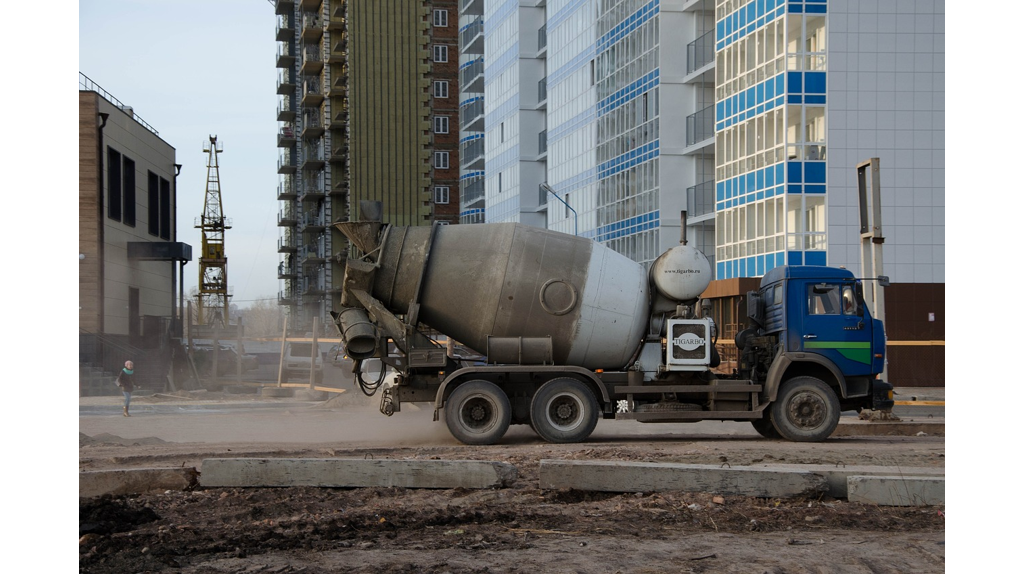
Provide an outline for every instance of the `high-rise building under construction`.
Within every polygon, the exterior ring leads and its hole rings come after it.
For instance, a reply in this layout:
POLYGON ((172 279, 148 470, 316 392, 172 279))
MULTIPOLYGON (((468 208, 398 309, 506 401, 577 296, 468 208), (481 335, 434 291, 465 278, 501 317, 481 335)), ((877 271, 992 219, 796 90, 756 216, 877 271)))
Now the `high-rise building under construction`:
POLYGON ((279 213, 279 303, 289 308, 292 328, 309 331, 315 316, 322 320, 336 306, 350 245, 332 224, 358 218, 360 200, 381 201, 386 221, 400 225, 423 225, 458 222, 459 191, 458 124, 458 1, 450 0, 277 0, 278 133, 279 213))

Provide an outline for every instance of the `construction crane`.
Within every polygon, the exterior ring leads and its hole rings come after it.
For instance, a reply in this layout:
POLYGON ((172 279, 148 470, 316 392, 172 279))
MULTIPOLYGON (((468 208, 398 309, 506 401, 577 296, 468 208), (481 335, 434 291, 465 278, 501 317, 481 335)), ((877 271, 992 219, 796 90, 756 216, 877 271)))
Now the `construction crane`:
POLYGON ((196 221, 195 227, 202 230, 202 249, 199 261, 199 283, 197 324, 211 326, 218 325, 226 327, 228 306, 227 259, 225 252, 225 230, 230 229, 230 220, 224 218, 219 176, 218 154, 223 152, 223 145, 217 142, 217 135, 211 135, 208 142, 204 142, 202 150, 208 154, 207 165, 207 181, 203 214, 196 221))

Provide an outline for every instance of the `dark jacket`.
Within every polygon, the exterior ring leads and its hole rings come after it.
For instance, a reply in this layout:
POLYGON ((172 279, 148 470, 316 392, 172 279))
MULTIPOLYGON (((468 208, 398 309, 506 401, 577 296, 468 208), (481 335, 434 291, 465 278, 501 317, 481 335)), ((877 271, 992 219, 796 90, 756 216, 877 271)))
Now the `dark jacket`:
POLYGON ((119 387, 125 392, 132 392, 134 388, 133 374, 127 373, 123 368, 117 378, 116 382, 119 387))

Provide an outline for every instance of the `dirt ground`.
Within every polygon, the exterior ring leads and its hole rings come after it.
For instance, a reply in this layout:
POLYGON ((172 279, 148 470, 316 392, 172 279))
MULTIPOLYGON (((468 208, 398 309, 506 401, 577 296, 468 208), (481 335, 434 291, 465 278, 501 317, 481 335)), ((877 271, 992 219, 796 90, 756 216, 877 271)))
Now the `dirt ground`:
MULTIPOLYGON (((852 503, 827 497, 776 500, 702 493, 598 493, 538 489, 540 459, 654 461, 738 466, 756 464, 800 464, 873 465, 945 468, 944 437, 848 437, 813 445, 763 440, 746 427, 699 427, 695 425, 623 425, 621 421, 602 421, 591 441, 573 445, 545 444, 527 428, 516 428, 502 445, 467 448, 438 432, 427 411, 366 418, 377 406, 352 394, 300 412, 293 405, 282 414, 270 409, 179 417, 189 429, 212 417, 223 417, 218 425, 238 429, 250 424, 255 440, 177 442, 163 430, 174 425, 174 414, 147 414, 143 399, 131 420, 102 415, 80 417, 79 470, 184 466, 201 467, 202 459, 226 456, 498 460, 516 465, 520 476, 511 488, 496 490, 418 490, 398 488, 209 488, 79 500, 79 566, 81 572, 284 573, 356 572, 499 573, 649 573, 672 572, 801 573, 810 572, 872 573, 945 572, 945 507, 892 508, 852 503), (330 420, 345 419, 353 426, 388 425, 402 415, 412 422, 403 432, 419 434, 420 440, 398 441, 381 433, 378 440, 343 441, 326 431, 308 440, 264 441, 255 430, 285 420, 310 420, 324 428, 330 420), (120 425, 122 432, 99 432, 120 425)), ((158 404, 167 399, 150 398, 147 404, 158 404)))

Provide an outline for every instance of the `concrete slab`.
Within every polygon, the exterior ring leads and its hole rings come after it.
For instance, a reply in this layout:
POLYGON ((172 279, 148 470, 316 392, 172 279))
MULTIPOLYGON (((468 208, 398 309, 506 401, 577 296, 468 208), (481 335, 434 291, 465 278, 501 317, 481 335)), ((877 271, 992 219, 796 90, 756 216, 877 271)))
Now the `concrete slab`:
POLYGON ((672 490, 776 498, 784 498, 818 494, 827 491, 829 487, 824 476, 807 471, 781 470, 766 468, 716 466, 710 465, 609 461, 582 461, 540 460, 539 487, 551 489, 570 489, 613 492, 647 492, 672 490))
POLYGON ((928 506, 945 504, 944 496, 945 492, 944 477, 924 476, 892 475, 888 476, 848 476, 848 501, 888 506, 928 506))
POLYGON ((107 494, 115 495, 138 494, 154 491, 183 490, 197 485, 198 473, 195 468, 187 467, 169 468, 95 471, 80 472, 80 497, 95 497, 107 494))
POLYGON ((944 478, 944 468, 920 467, 869 466, 865 465, 854 466, 838 465, 788 464, 767 464, 765 465, 753 465, 752 468, 759 468, 790 472, 803 471, 812 472, 824 477, 828 486, 828 494, 834 498, 848 498, 848 477, 853 476, 891 476, 895 474, 906 476, 922 476, 944 478))
POLYGON ((219 458, 203 460, 200 483, 204 487, 279 487, 302 486, 339 487, 394 487, 417 488, 494 488, 508 486, 518 477, 518 471, 513 465, 499 462, 460 460, 384 460, 362 459, 282 459, 219 458))

